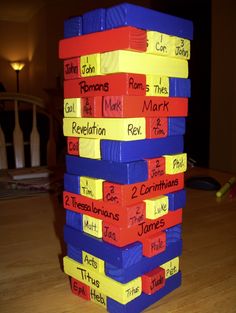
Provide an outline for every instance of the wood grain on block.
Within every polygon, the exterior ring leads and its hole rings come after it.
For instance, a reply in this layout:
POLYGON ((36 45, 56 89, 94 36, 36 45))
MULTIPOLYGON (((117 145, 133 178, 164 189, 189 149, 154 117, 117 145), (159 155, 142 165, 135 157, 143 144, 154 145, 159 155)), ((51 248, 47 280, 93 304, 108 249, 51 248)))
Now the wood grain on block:
POLYGON ((66 38, 75 37, 73 36, 78 36, 82 35, 82 17, 80 16, 77 16, 69 18, 64 21, 64 37, 66 38))
POLYGON ((97 32, 106 30, 106 9, 102 8, 97 8, 99 9, 92 10, 85 13, 84 13, 82 17, 83 21, 83 34, 85 34, 97 32))
POLYGON ((64 79, 72 79, 79 78, 81 77, 80 68, 80 58, 78 57, 73 58, 64 60, 64 79))
MULTIPOLYGON (((66 169, 69 174, 98 178, 122 184, 131 184, 146 181, 148 176, 147 162, 143 160, 122 163, 91 159, 87 158, 83 158, 70 155, 66 155, 66 169)), ((140 202, 141 201, 135 201, 140 202)))
POLYGON ((122 118, 118 119, 114 118, 63 118, 63 128, 64 136, 77 137, 86 138, 118 140, 128 141, 144 139, 146 135, 145 122, 145 118, 122 118))
POLYGON ((116 29, 108 30, 101 32, 93 33, 85 35, 72 38, 63 39, 59 41, 59 59, 65 59, 91 54, 123 49, 144 52, 146 51, 146 44, 147 40, 146 31, 142 30, 132 27, 125 27, 127 26, 116 29))
POLYGON ((67 98, 90 97, 96 96, 117 95, 123 95, 144 96, 146 93, 146 75, 137 74, 119 73, 121 74, 116 74, 97 76, 71 80, 64 80, 64 97, 67 98))
POLYGON ((185 60, 175 58, 165 57, 143 53, 135 52, 131 51, 117 50, 118 51, 107 52, 101 54, 101 73, 105 74, 120 73, 126 73, 149 74, 154 74, 164 76, 182 78, 188 78, 188 62, 185 60))
POLYGON ((80 192, 80 177, 76 176, 78 175, 73 175, 68 173, 64 173, 64 188, 69 192, 76 193, 74 194, 79 194, 80 192))
MULTIPOLYGON (((166 250, 159 254, 155 255, 151 257, 142 256, 141 260, 134 264, 130 264, 128 268, 120 268, 111 264, 106 261, 105 266, 106 275, 120 282, 125 283, 133 279, 134 278, 144 274, 154 269, 164 263, 176 257, 181 255, 182 251, 182 240, 178 240, 169 243, 167 240, 166 246, 166 250)), ((130 246, 126 247, 126 250, 130 246)), ((118 248, 121 249, 125 249, 125 248, 118 248)))
POLYGON ((106 275, 118 281, 125 283, 137 277, 174 258, 182 254, 182 240, 178 239, 168 242, 169 239, 167 235, 167 246, 165 251, 151 258, 146 257, 142 255, 142 244, 137 242, 123 248, 119 248, 103 241, 103 240, 93 237, 66 225, 64 227, 64 239, 67 246, 68 255, 72 258, 82 263, 82 250, 83 250, 105 261, 105 269, 106 275))
POLYGON ((103 96, 103 113, 104 117, 162 117, 187 116, 188 110, 188 98, 168 97, 128 96, 103 96))
POLYGON ((77 213, 70 210, 66 210, 66 225, 70 226, 80 231, 83 231, 82 216, 82 214, 77 214, 77 213))
POLYGON ((119 27, 127 25, 143 29, 149 29, 147 30, 157 31, 171 35, 177 36, 190 39, 193 39, 193 25, 192 21, 164 13, 158 12, 158 11, 132 4, 127 3, 123 3, 111 7, 107 9, 106 16, 106 25, 107 29, 119 27))
POLYGON ((101 142, 101 147, 102 159, 111 161, 120 162, 126 162, 144 159, 149 158, 154 158, 162 156, 164 154, 170 154, 179 153, 183 152, 183 136, 168 136, 164 138, 152 139, 139 140, 131 141, 103 140, 101 142))

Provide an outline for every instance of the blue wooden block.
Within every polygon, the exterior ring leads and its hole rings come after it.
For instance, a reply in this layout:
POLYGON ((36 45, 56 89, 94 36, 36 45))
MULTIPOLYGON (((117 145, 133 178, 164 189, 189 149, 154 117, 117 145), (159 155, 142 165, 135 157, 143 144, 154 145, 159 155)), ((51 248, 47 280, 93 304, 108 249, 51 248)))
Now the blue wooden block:
POLYGON ((86 34, 95 32, 102 31, 106 29, 106 10, 103 8, 99 8, 85 13, 82 17, 83 21, 83 34, 86 34))
POLYGON ((169 93, 170 97, 179 97, 190 98, 191 96, 191 81, 190 79, 176 78, 171 78, 170 76, 169 81, 169 93))
POLYGON ((168 136, 172 136, 183 135, 185 134, 185 128, 186 130, 185 123, 186 119, 183 117, 172 117, 168 119, 168 136))
POLYGON ((126 283, 131 280, 152 270, 171 259, 181 255, 182 251, 182 240, 177 240, 177 235, 173 234, 173 230, 172 233, 168 234, 169 241, 165 251, 157 255, 150 258, 143 256, 141 260, 135 264, 134 264, 127 268, 121 268, 114 266, 108 262, 105 265, 106 275, 117 281, 122 283, 126 283))
POLYGON ((71 257, 73 259, 79 262, 79 263, 83 263, 82 258, 82 250, 80 250, 75 248, 71 245, 67 245, 67 255, 71 257))
POLYGON ((179 240, 181 240, 182 236, 182 225, 180 224, 167 229, 166 232, 166 240, 168 243, 169 244, 174 243, 179 240))
POLYGON ((167 194, 169 202, 169 211, 173 211, 178 209, 180 208, 184 208, 186 205, 186 191, 187 190, 183 189, 182 190, 172 193, 167 194))
POLYGON ((83 231, 82 218, 82 214, 80 214, 76 212, 74 212, 70 210, 66 210, 66 223, 67 225, 72 227, 78 230, 83 231))
POLYGON ((64 175, 64 188, 66 191, 78 194, 80 194, 80 177, 76 176, 78 175, 74 175, 66 173, 64 175))
POLYGON ((112 162, 104 160, 99 160, 79 157, 70 155, 66 155, 66 168, 68 173, 81 176, 85 176, 103 179, 112 182, 123 184, 130 184, 144 181, 148 179, 148 169, 147 162, 144 160, 134 162, 124 163, 112 162))
POLYGON ((111 313, 140 313, 151 305, 158 301, 165 296, 180 286, 182 277, 181 272, 178 272, 178 273, 170 277, 166 280, 165 286, 158 291, 152 295, 148 295, 143 293, 138 297, 125 305, 122 304, 110 298, 107 298, 107 310, 111 313))
POLYGON ((129 267, 134 264, 138 262, 142 259, 142 243, 136 243, 129 245, 124 248, 120 248, 113 245, 105 242, 101 239, 96 238, 89 235, 85 233, 79 231, 69 226, 65 225, 64 228, 64 239, 67 244, 72 245, 76 249, 83 250, 97 257, 102 259, 106 262, 108 262, 118 267, 125 268, 129 267))
POLYGON ((143 29, 156 31, 172 35, 189 39, 193 39, 193 25, 192 21, 170 15, 146 8, 139 6, 127 3, 123 3, 118 5, 108 8, 106 14, 106 28, 109 29, 118 27, 123 26, 131 26, 143 29))
POLYGON ((184 147, 183 142, 183 136, 169 136, 165 138, 151 139, 147 139, 127 142, 123 141, 105 140, 101 140, 101 151, 102 159, 117 162, 127 162, 145 159, 146 158, 154 158, 159 157, 165 154, 175 154, 183 152, 184 147))
POLYGON ((78 36, 82 35, 82 17, 80 16, 76 16, 78 17, 72 17, 64 21, 64 38, 68 38, 76 36, 78 36))
MULTIPOLYGON (((111 264, 101 257, 105 262, 105 275, 115 280, 124 284, 154 269, 160 265, 165 263, 169 260, 181 255, 182 251, 182 242, 181 238, 182 232, 181 225, 177 225, 171 228, 170 228, 167 234, 167 239, 168 243, 165 251, 151 258, 145 257, 143 256, 139 262, 133 264, 126 268, 122 268, 115 266, 111 264)), ((70 249, 67 248, 67 255, 71 258, 78 261, 80 260, 82 253, 83 248, 76 248, 70 245, 70 249)), ((88 252, 91 254, 97 257, 96 253, 88 252)))

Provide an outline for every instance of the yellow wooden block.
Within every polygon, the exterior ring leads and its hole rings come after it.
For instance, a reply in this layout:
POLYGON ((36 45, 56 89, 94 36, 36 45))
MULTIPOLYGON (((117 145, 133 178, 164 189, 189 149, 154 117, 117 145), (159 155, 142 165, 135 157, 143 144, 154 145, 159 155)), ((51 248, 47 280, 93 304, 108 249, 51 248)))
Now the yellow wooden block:
POLYGON ((146 77, 146 84, 147 86, 146 91, 146 95, 149 96, 159 96, 163 97, 164 96, 168 97, 169 95, 169 78, 165 76, 155 75, 147 74, 146 77))
POLYGON ((88 216, 88 215, 83 214, 83 230, 84 232, 89 234, 97 238, 102 238, 102 220, 88 216))
POLYGON ((79 152, 80 157, 82 157, 94 159, 101 159, 101 158, 100 139, 81 138, 80 137, 79 152))
POLYGON ((148 42, 147 49, 147 53, 151 53, 166 56, 170 56, 172 48, 173 42, 170 35, 164 34, 159 32, 151 31, 147 31, 147 44, 148 42))
POLYGON ((102 273, 104 273, 104 262, 103 260, 92 255, 84 251, 82 251, 82 255, 83 265, 92 270, 102 273))
POLYGON ((135 52, 131 51, 117 50, 116 51, 108 52, 101 54, 101 72, 105 74, 112 73, 126 73, 149 74, 154 74, 163 76, 184 78, 188 78, 188 61, 176 58, 165 57, 157 55, 135 52))
POLYGON ((65 98, 64 101, 64 117, 81 117, 81 98, 65 98))
POLYGON ((103 184, 104 180, 90 177, 82 176, 80 176, 80 194, 93 199, 100 200, 98 199, 103 199, 103 184))
POLYGON ((141 295, 142 289, 141 276, 125 284, 120 283, 104 275, 105 274, 98 273, 89 269, 82 264, 66 256, 63 260, 64 262, 64 272, 68 275, 82 282, 109 297, 120 303, 125 304, 131 301, 141 295))
POLYGON ((174 36, 172 40, 173 40, 173 44, 171 56, 178 58, 180 58, 188 60, 190 59, 190 40, 174 36))
POLYGON ((165 269, 165 277, 166 279, 174 275, 178 272, 179 272, 179 257, 177 257, 165 263, 160 266, 161 268, 165 269))
POLYGON ((80 72, 82 77, 87 77, 92 76, 101 75, 100 68, 100 54, 98 53, 96 54, 94 54, 82 56, 80 58, 80 72))
POLYGON ((187 169, 187 154, 185 153, 180 153, 182 154, 168 155, 164 155, 165 161, 165 168, 166 174, 175 174, 185 172, 187 169))
POLYGON ((92 138, 103 139, 120 140, 129 141, 134 140, 145 139, 146 135, 145 122, 145 118, 89 118, 63 118, 63 128, 64 136, 75 137, 92 138))
POLYGON ((147 31, 147 53, 148 53, 165 56, 188 60, 190 59, 190 40, 183 38, 175 36, 172 36, 158 32, 152 31, 147 31))
POLYGON ((145 200, 144 201, 146 204, 146 218, 149 219, 156 219, 168 213, 169 208, 169 204, 168 197, 166 196, 159 196, 151 199, 145 200))
POLYGON ((105 309, 107 309, 107 297, 103 294, 99 292, 95 289, 91 288, 90 291, 90 300, 95 303, 101 306, 105 309))

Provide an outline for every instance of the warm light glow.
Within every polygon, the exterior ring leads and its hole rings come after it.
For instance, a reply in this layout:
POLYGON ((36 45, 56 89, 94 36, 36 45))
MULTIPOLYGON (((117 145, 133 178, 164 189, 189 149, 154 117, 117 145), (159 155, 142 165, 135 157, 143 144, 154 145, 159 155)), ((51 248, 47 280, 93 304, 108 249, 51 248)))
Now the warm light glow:
POLYGON ((25 65, 25 63, 21 62, 11 62, 10 64, 12 68, 16 71, 18 71, 22 70, 25 65))

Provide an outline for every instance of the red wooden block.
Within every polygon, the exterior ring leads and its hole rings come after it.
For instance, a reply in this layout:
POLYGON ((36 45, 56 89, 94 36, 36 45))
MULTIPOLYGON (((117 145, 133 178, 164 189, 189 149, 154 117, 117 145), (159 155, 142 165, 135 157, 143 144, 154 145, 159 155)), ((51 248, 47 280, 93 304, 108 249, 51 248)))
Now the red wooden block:
POLYGON ((105 181, 103 184, 103 197, 104 201, 124 206, 129 205, 133 203, 137 203, 147 199, 153 198, 157 196, 162 195, 180 190, 184 188, 184 173, 177 174, 169 175, 166 174, 159 177, 150 179, 144 182, 132 184, 123 185, 109 182, 105 181))
POLYGON ((81 77, 80 72, 80 61, 79 57, 74 58, 68 59, 64 61, 64 79, 72 79, 79 78, 81 77))
POLYGON ((165 232, 161 232, 159 233, 144 239, 143 242, 143 255, 147 257, 152 257, 166 250, 166 234, 165 232))
POLYGON ((127 245, 138 241, 142 241, 146 238, 166 229, 176 225, 182 223, 182 208, 175 211, 171 211, 167 214, 155 220, 146 220, 143 222, 138 224, 131 228, 122 228, 114 225, 110 225, 106 222, 103 222, 103 233, 102 240, 108 242, 119 247, 123 247, 127 245))
POLYGON ((176 117, 180 116, 182 117, 187 116, 188 110, 188 98, 169 97, 139 96, 130 96, 120 95, 112 96, 105 96, 103 99, 103 116, 106 117, 176 117))
POLYGON ((71 155, 74 155, 79 156, 79 138, 75 137, 67 137, 67 153, 71 155))
POLYGON ((146 76, 141 74, 134 74, 122 73, 120 74, 113 74, 83 78, 79 79, 69 80, 64 80, 64 98, 74 98, 85 97, 102 96, 115 94, 120 95, 145 95, 146 81, 146 76))
POLYGON ((59 43, 59 59, 66 59, 88 54, 101 53, 116 50, 126 50, 139 51, 143 52, 146 51, 147 41, 146 31, 131 27, 122 27, 115 29, 99 32, 89 34, 60 40, 59 43))
POLYGON ((168 121, 167 117, 159 118, 161 117, 157 117, 153 118, 146 118, 146 138, 162 138, 167 136, 168 134, 168 121))
POLYGON ((100 96, 96 97, 89 97, 81 98, 81 116, 84 117, 102 117, 102 97, 100 96))
POLYGON ((79 281, 71 277, 71 287, 72 293, 86 300, 90 300, 90 287, 79 281))
POLYGON ((142 279, 142 291, 147 294, 149 295, 153 294, 165 286, 165 270, 159 267, 147 273, 141 277, 142 279))
POLYGON ((156 177, 161 176, 165 174, 165 161, 164 157, 158 157, 160 158, 146 159, 148 166, 148 179, 151 179, 156 177))
POLYGON ((118 225, 118 226, 126 228, 131 227, 140 223, 145 220, 145 203, 143 202, 125 207, 123 207, 102 201, 103 200, 96 200, 80 195, 64 191, 63 196, 64 208, 79 213, 88 215, 105 221, 110 224, 118 225))

